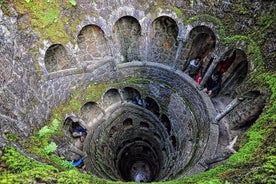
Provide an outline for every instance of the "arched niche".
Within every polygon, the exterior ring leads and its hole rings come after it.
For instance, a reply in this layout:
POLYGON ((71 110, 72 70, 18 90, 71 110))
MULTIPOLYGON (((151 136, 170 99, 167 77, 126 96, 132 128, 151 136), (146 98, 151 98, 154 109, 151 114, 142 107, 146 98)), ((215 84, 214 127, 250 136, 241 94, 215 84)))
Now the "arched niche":
POLYGON ((164 114, 162 114, 160 119, 161 119, 162 124, 164 125, 166 129, 168 134, 170 135, 171 131, 171 123, 168 117, 164 114))
POLYGON ((227 115, 227 119, 229 119, 229 126, 230 130, 235 132, 236 134, 240 134, 246 131, 257 119, 261 113, 265 105, 266 97, 258 91, 254 91, 250 91, 244 94, 243 94, 242 98, 244 98, 244 99, 232 112, 227 115))
POLYGON ((189 50, 188 57, 188 61, 184 67, 185 69, 189 63, 190 60, 196 58, 194 57, 199 57, 202 59, 203 63, 203 73, 205 73, 210 65, 211 64, 211 60, 209 60, 209 57, 215 48, 216 42, 216 37, 214 33, 211 29, 206 26, 197 26, 191 30, 187 44, 188 50, 189 50))
POLYGON ((144 105, 146 108, 147 109, 154 113, 155 115, 159 117, 160 113, 159 110, 159 106, 155 100, 149 97, 146 97, 144 101, 144 105))
POLYGON ((106 108, 113 104, 117 102, 120 102, 121 100, 120 94, 119 93, 117 89, 113 88, 105 92, 104 96, 103 94, 103 99, 102 104, 103 108, 106 108))
POLYGON ((63 124, 63 130, 66 132, 64 133, 70 137, 73 137, 74 138, 73 134, 77 127, 82 127, 82 128, 86 133, 87 129, 86 131, 86 126, 82 120, 74 116, 68 116, 65 120, 63 124))
POLYGON ((134 88, 130 87, 125 87, 122 91, 122 95, 124 100, 135 103, 136 104, 138 103, 137 100, 142 98, 141 97, 141 96, 138 90, 134 88))
POLYGON ((175 150, 177 149, 177 140, 175 136, 173 134, 170 138, 172 145, 175 150))
POLYGON ((82 118, 88 125, 90 121, 91 123, 92 121, 92 120, 96 118, 101 114, 103 114, 103 110, 99 107, 97 103, 93 102, 88 102, 86 103, 82 106, 80 111, 81 113, 82 118))
POLYGON ((133 125, 133 120, 130 118, 128 118, 124 120, 123 123, 124 128, 125 127, 129 127, 133 125))
POLYGON ((136 60, 141 61, 141 53, 140 55, 142 37, 141 36, 141 27, 138 21, 138 20, 133 17, 129 16, 123 16, 125 17, 121 17, 118 21, 117 20, 114 26, 113 31, 115 38, 115 42, 117 42, 120 48, 120 53, 122 57, 120 62, 130 62, 136 60))
POLYGON ((160 17, 159 17, 153 21, 151 30, 150 35, 150 40, 148 54, 148 60, 151 62, 157 62, 165 64, 172 65, 174 61, 177 49, 177 45, 178 27, 176 22, 171 18, 167 16, 162 16, 160 17))
POLYGON ((63 45, 59 44, 54 44, 48 48, 45 54, 44 63, 45 61, 45 66, 47 70, 49 73, 61 70, 67 69, 71 67, 72 67, 73 63, 71 64, 68 56, 66 50, 63 45))
POLYGON ((84 61, 89 62, 93 61, 95 59, 99 59, 109 55, 109 48, 108 50, 106 39, 105 39, 103 30, 98 26, 96 25, 88 25, 84 27, 83 27, 79 33, 77 38, 78 48, 79 46, 79 51, 77 54, 78 60, 82 62, 84 61))
POLYGON ((243 51, 238 49, 234 49, 234 50, 226 52, 226 54, 224 58, 217 66, 215 70, 221 72, 222 74, 222 82, 220 94, 223 95, 229 95, 233 97, 235 96, 235 89, 243 82, 247 75, 249 67, 248 64, 246 55, 243 51))

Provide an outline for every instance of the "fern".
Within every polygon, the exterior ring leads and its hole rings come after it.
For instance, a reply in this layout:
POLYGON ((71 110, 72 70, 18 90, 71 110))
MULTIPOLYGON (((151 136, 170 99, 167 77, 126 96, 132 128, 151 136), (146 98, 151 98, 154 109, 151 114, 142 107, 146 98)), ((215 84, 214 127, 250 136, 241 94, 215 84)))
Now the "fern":
POLYGON ((40 137, 42 137, 48 135, 52 133, 52 131, 48 126, 44 126, 38 133, 40 137))
POLYGON ((39 137, 49 136, 55 133, 58 129, 60 122, 59 120, 55 119, 54 119, 51 124, 51 127, 47 126, 48 125, 44 126, 39 132, 38 131, 39 137))
POLYGON ((51 143, 44 147, 44 150, 46 154, 52 153, 52 152, 56 151, 57 147, 56 143, 55 142, 51 142, 51 143))

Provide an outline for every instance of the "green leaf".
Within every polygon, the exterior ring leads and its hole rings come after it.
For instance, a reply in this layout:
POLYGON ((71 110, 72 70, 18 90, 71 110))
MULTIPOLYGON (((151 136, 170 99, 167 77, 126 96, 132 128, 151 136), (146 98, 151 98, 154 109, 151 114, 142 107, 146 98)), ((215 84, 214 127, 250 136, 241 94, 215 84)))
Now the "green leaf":
POLYGON ((76 6, 76 4, 77 4, 75 0, 71 0, 69 1, 71 5, 76 6))

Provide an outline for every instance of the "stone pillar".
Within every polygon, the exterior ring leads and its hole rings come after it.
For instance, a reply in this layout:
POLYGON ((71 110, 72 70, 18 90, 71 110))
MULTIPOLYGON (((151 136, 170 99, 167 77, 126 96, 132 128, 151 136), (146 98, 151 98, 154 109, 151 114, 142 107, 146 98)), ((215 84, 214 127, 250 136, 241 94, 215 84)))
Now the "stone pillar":
POLYGON ((173 65, 173 69, 176 70, 177 68, 178 60, 184 44, 184 42, 183 38, 178 37, 177 39, 178 43, 178 46, 175 59, 173 65))
POLYGON ((215 118, 216 121, 219 121, 224 117, 230 112, 239 104, 245 99, 242 97, 238 98, 236 98, 229 103, 222 112, 218 114, 215 118))
POLYGON ((201 82, 199 86, 200 91, 201 90, 205 87, 204 86, 214 71, 216 67, 219 62, 219 59, 215 59, 209 67, 201 82))
POLYGON ((173 65, 173 69, 176 70, 177 68, 178 60, 180 56, 183 46, 187 43, 188 35, 191 29, 191 26, 187 26, 184 28, 182 23, 180 23, 178 27, 179 27, 179 31, 177 39, 178 43, 178 46, 175 59, 173 65))

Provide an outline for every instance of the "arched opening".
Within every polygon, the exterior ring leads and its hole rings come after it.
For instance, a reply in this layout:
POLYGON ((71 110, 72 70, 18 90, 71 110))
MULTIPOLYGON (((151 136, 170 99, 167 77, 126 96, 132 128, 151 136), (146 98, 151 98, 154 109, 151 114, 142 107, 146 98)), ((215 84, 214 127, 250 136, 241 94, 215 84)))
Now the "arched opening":
POLYGON ((189 50, 188 57, 188 61, 184 67, 184 69, 186 69, 192 59, 194 59, 197 57, 199 57, 201 61, 202 68, 201 70, 202 76, 205 74, 213 59, 211 58, 210 57, 215 47, 216 41, 216 37, 213 31, 209 28, 205 26, 198 26, 191 30, 188 42, 187 41, 187 46, 189 50))
POLYGON ((122 91, 123 99, 129 102, 131 102, 135 104, 138 104, 138 100, 141 99, 141 96, 138 90, 134 88, 130 87, 125 87, 122 91))
POLYGON ((159 106, 155 100, 149 97, 146 97, 144 101, 144 107, 149 110, 153 112, 155 115, 159 117, 160 113, 159 112, 159 106))
POLYGON ((222 95, 226 95, 232 97, 233 99, 236 95, 235 89, 243 82, 247 75, 248 71, 248 64, 247 60, 246 55, 242 50, 236 49, 231 51, 228 56, 227 54, 225 58, 217 67, 216 70, 223 74, 222 75, 222 81, 220 93, 222 95))
POLYGON ((149 128, 150 127, 148 123, 144 122, 140 122, 140 126, 145 128, 149 128))
POLYGON ((79 46, 79 51, 77 55, 79 61, 83 62, 83 61, 87 62, 91 62, 95 59, 102 58, 109 55, 109 50, 107 46, 106 40, 104 36, 104 33, 100 27, 95 25, 88 25, 84 27, 83 27, 80 32, 77 38, 78 48, 79 46))
POLYGON ((244 100, 232 111, 226 116, 229 121, 229 127, 232 136, 240 135, 250 128, 253 123, 257 120, 263 109, 265 105, 265 97, 258 91, 250 91, 242 95, 242 97, 244 100))
POLYGON ((133 125, 133 122, 131 118, 127 118, 127 119, 123 121, 123 126, 125 127, 129 127, 133 125))
POLYGON ((67 53, 64 47, 60 44, 54 44, 48 48, 45 54, 44 63, 45 61, 45 66, 47 70, 49 73, 53 72, 70 68, 75 63, 69 63, 72 62, 67 55, 67 53))
POLYGON ((172 65, 173 61, 174 61, 177 49, 177 45, 178 27, 176 22, 171 18, 166 16, 161 16, 163 17, 159 17, 153 22, 150 36, 151 38, 150 42, 150 46, 148 54, 148 60, 152 62, 157 62, 165 64, 172 65))
POLYGON ((87 134, 87 130, 88 131, 82 121, 78 118, 74 116, 70 116, 66 118, 63 124, 63 129, 66 135, 70 137, 71 139, 71 149, 70 147, 67 151, 66 149, 66 159, 70 160, 71 161, 73 166, 80 168, 84 167, 83 158, 84 155, 82 151, 83 150, 84 142, 86 138, 87 134))
POLYGON ((103 110, 99 107, 97 103, 93 102, 88 102, 86 103, 82 106, 80 111, 81 113, 81 117, 82 117, 84 121, 88 123, 94 121, 92 120, 96 118, 101 114, 103 114, 103 110))
POLYGON ((135 60, 142 61, 140 53, 141 48, 141 39, 142 41, 141 34, 141 27, 138 21, 134 17, 128 16, 124 16, 119 19, 115 24, 114 29, 113 27, 113 32, 115 35, 116 40, 115 40, 120 48, 120 53, 122 57, 120 62, 130 62, 135 60))
POLYGON ((106 108, 111 105, 117 102, 120 102, 121 100, 120 94, 119 93, 117 89, 109 89, 103 96, 103 108, 106 108))
POLYGON ((156 149, 148 142, 137 137, 129 141, 122 143, 122 147, 118 151, 119 159, 117 163, 118 165, 118 169, 122 178, 126 181, 145 182, 149 182, 154 181, 160 169, 158 154, 156 149))
POLYGON ((162 122, 166 129, 168 134, 170 135, 171 131, 171 124, 169 118, 164 114, 162 114, 161 118, 161 122, 162 122))

